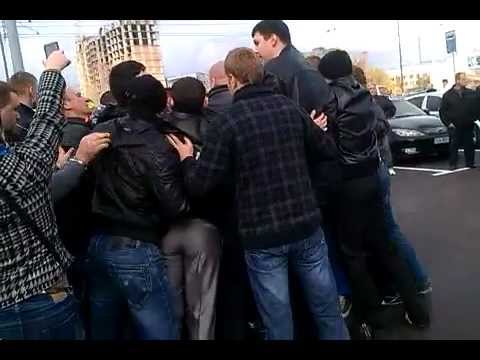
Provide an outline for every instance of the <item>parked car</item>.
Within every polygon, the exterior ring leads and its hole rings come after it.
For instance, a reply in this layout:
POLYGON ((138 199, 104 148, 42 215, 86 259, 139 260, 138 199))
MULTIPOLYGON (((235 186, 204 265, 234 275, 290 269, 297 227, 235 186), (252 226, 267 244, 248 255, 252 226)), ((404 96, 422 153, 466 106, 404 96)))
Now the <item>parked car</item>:
MULTIPOLYGON (((422 110, 427 114, 439 117, 439 111, 443 94, 443 92, 427 92, 425 93, 416 94, 405 97, 406 101, 407 100, 422 110)), ((480 148, 480 125, 477 121, 474 128, 474 143, 477 148, 480 148)))
POLYGON ((392 101, 397 110, 395 116, 390 121, 392 130, 389 138, 393 157, 398 158, 408 156, 422 154, 431 154, 436 153, 444 156, 448 155, 449 143, 449 139, 448 130, 440 120, 439 117, 428 115, 423 111, 405 99, 401 98, 393 98, 392 101))

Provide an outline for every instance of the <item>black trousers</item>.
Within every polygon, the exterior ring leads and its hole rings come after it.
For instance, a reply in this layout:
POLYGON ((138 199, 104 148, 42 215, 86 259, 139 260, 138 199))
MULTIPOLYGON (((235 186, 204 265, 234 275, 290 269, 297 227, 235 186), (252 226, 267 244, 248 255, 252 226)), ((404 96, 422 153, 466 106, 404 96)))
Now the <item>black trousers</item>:
POLYGON ((338 240, 346 271, 351 284, 353 302, 359 311, 360 316, 367 319, 380 305, 382 299, 368 269, 366 255, 369 253, 394 283, 404 301, 405 307, 411 319, 416 322, 428 322, 428 313, 417 298, 414 277, 407 265, 398 254, 395 244, 388 240, 384 218, 384 210, 379 177, 375 175, 344 181, 339 191, 336 209, 336 215, 338 240))
POLYGON ((465 158, 465 163, 467 167, 474 165, 474 160, 475 152, 473 140, 473 133, 474 125, 463 128, 449 128, 450 142, 450 157, 449 162, 451 167, 457 167, 458 159, 458 150, 461 145, 463 145, 465 158))

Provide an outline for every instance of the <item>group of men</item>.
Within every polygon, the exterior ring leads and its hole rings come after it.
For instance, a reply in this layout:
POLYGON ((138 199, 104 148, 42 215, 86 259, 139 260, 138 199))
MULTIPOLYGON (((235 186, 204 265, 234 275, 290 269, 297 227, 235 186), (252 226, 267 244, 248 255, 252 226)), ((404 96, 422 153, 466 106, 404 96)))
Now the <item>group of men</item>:
POLYGON ((179 79, 168 92, 139 62, 127 61, 113 67, 109 76, 110 92, 102 97, 102 109, 93 113, 86 98, 66 87, 60 72, 70 63, 61 50, 49 55, 37 88, 36 80, 23 73, 0 85, 1 128, 0 165, 0 339, 222 339, 245 339, 249 328, 261 329, 266 339, 294 339, 299 324, 312 323, 315 338, 345 340, 357 335, 348 320, 351 312, 362 326, 380 328, 393 325, 392 307, 403 303, 406 321, 420 329, 429 325, 429 313, 423 297, 432 290, 430 280, 395 220, 390 203, 389 175, 386 163, 388 120, 396 112, 387 98, 371 97, 362 70, 353 66, 348 53, 338 50, 326 54, 314 68, 292 44, 288 26, 281 20, 263 20, 253 28, 252 37, 255 49, 236 48, 210 69, 211 90, 207 93, 202 83, 194 78, 179 79))

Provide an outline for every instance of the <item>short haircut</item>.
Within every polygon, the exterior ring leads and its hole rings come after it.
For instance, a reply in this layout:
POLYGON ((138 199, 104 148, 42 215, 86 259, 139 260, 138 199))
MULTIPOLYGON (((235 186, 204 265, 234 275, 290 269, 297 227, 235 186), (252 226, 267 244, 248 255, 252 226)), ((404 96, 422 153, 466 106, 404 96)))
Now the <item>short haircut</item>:
POLYGON ((448 84, 448 80, 446 79, 442 79, 442 82, 447 82, 448 84))
POLYGON ((465 77, 466 73, 464 72, 459 72, 455 74, 455 81, 458 81, 463 74, 465 77))
POLYGON ((100 104, 103 105, 114 105, 117 103, 113 95, 110 90, 108 90, 101 95, 100 100, 100 104))
POLYGON ((113 67, 110 73, 109 78, 109 84, 110 90, 113 96, 119 105, 123 106, 127 105, 128 100, 126 96, 126 92, 128 89, 129 82, 137 76, 147 68, 144 65, 136 61, 130 60, 118 64, 113 67))
POLYGON ((165 109, 167 101, 167 95, 162 83, 157 79, 151 75, 144 75, 139 77, 134 77, 129 83, 128 89, 126 92, 127 104, 126 106, 129 110, 131 114, 136 114, 145 116, 145 120, 154 119, 154 114, 160 114, 165 109))
POLYGON ((9 80, 9 83, 14 92, 20 95, 27 95, 29 87, 35 88, 39 82, 36 77, 30 73, 21 71, 12 75, 9 80))
POLYGON ((197 113, 201 111, 204 104, 206 93, 205 87, 201 81, 192 77, 185 77, 176 81, 172 86, 171 92, 170 94, 174 101, 173 109, 181 112, 190 113, 197 113))
POLYGON ((264 71, 262 63, 257 57, 254 51, 251 49, 243 47, 234 49, 229 52, 225 60, 225 71, 227 75, 233 75, 241 84, 258 84, 262 83, 264 76, 264 71))
POLYGON ((353 76, 357 82, 361 85, 366 88, 367 86, 367 81, 365 73, 361 67, 354 65, 353 66, 353 73, 352 71, 353 76))
POLYGON ((291 40, 290 33, 289 29, 285 22, 281 20, 263 20, 258 23, 254 27, 251 35, 253 39, 256 32, 260 33, 265 39, 269 38, 274 34, 278 36, 283 43, 287 44, 291 44, 291 40))
POLYGON ((11 92, 13 92, 13 90, 9 84, 3 81, 0 81, 0 110, 4 107, 10 102, 11 98, 11 92))

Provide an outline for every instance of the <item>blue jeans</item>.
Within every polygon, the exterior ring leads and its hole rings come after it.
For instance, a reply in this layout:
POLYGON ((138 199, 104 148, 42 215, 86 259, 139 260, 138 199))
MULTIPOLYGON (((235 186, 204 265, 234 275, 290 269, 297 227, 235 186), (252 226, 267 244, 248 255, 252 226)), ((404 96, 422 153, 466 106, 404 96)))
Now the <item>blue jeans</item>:
POLYGON ((68 293, 63 293, 54 295, 42 294, 34 296, 0 311, 0 340, 84 340, 84 333, 82 323, 79 315, 77 302, 72 294, 68 293))
POLYGON ((125 328, 125 323, 128 319, 132 327, 133 337, 142 340, 156 339, 161 340, 174 340, 179 338, 178 326, 175 317, 173 305, 173 294, 168 282, 165 261, 156 245, 134 240, 121 247, 114 245, 111 237, 107 235, 97 235, 91 241, 89 251, 89 283, 91 334, 92 339, 120 339, 125 328))
POLYGON ((305 239, 275 248, 252 250, 245 250, 247 269, 255 299, 258 309, 266 330, 266 337, 270 340, 293 340, 293 325, 292 312, 290 303, 288 270, 289 262, 298 277, 317 327, 319 339, 349 339, 348 331, 340 312, 336 288, 328 258, 328 252, 322 229, 320 227, 314 234, 305 239))
POLYGON ((429 277, 417 258, 415 250, 411 244, 401 231, 399 226, 395 219, 392 207, 390 201, 390 178, 387 166, 382 162, 379 168, 379 174, 382 194, 384 199, 385 214, 385 218, 389 239, 398 246, 399 254, 402 256, 413 273, 415 277, 415 281, 418 289, 422 288, 429 282, 429 277))

